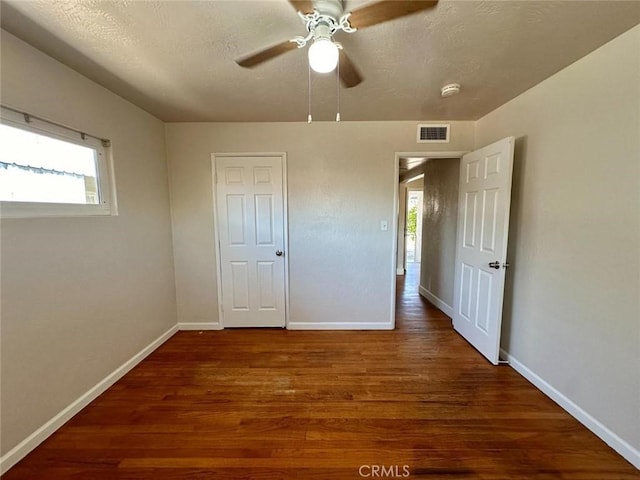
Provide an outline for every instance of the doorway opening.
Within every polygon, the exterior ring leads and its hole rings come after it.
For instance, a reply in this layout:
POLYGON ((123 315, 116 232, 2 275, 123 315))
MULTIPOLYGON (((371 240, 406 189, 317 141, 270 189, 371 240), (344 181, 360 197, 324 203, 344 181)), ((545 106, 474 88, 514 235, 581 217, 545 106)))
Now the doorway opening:
POLYGON ((419 175, 405 183, 403 190, 405 193, 403 200, 404 204, 404 218, 402 224, 404 225, 402 243, 403 242, 402 252, 403 258, 403 272, 406 277, 404 283, 408 286, 416 291, 420 283, 420 276, 422 252, 422 247, 423 199, 424 175, 419 175))
MULTIPOLYGON (((443 160, 457 166, 460 158, 467 152, 459 151, 444 151, 440 152, 396 152, 397 177, 395 203, 394 207, 397 213, 395 244, 396 250, 395 280, 392 301, 395 301, 395 290, 396 282, 402 282, 403 291, 422 296, 442 310, 443 303, 435 303, 433 297, 428 294, 437 286, 439 278, 445 276, 442 282, 452 283, 454 263, 452 256, 450 268, 446 268, 446 276, 441 266, 450 262, 443 262, 441 257, 448 257, 455 253, 455 238, 448 242, 443 251, 439 236, 426 227, 425 220, 432 221, 434 215, 428 216, 426 207, 433 207, 433 197, 452 191, 424 187, 431 183, 431 163, 443 160), (415 207, 415 234, 413 227, 413 207, 415 207), (433 270, 430 278, 429 273, 433 270)), ((456 215, 448 215, 446 220, 453 223, 453 232, 455 232, 456 215)), ((453 202, 441 202, 437 204, 457 205, 457 195, 453 202)), ((456 172, 452 182, 457 189, 458 177, 456 172)))
POLYGON ((422 222, 423 200, 423 179, 422 177, 413 181, 407 186, 405 234, 405 264, 408 268, 412 264, 419 266, 421 261, 422 245, 422 222))
MULTIPOLYGON (((451 153, 419 158, 397 154, 400 191, 404 182, 410 181, 423 174, 424 210, 423 228, 426 242, 421 254, 419 294, 451 318, 455 330, 459 333, 492 363, 497 365, 499 361, 501 327, 505 277, 505 270, 509 265, 506 257, 509 221, 511 183, 515 137, 507 137, 492 144, 454 157, 451 153), (408 164, 413 161, 418 164, 402 175, 402 161, 408 164), (461 159, 455 162, 450 160, 456 157, 461 159)), ((399 215, 399 220, 410 217, 399 215)), ((403 264, 408 256, 402 256, 403 264)))

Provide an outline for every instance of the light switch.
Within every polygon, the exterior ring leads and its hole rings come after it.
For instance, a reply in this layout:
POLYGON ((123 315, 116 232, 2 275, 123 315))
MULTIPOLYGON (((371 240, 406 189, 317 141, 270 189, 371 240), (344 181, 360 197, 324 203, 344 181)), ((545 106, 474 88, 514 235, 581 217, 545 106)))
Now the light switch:
POLYGON ((380 223, 380 230, 383 231, 387 231, 388 229, 388 225, 387 221, 382 220, 380 223))

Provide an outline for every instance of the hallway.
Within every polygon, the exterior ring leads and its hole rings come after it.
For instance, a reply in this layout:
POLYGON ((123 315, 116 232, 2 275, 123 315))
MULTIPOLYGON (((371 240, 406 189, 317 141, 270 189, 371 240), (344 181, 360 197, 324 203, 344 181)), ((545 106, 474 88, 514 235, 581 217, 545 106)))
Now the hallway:
POLYGON ((392 469, 396 478, 505 480, 509 479, 638 480, 638 471, 508 366, 493 367, 452 330, 450 320, 418 295, 414 270, 406 277, 397 277, 397 329, 393 331, 293 331, 277 329, 250 329, 178 333, 8 472, 2 479, 171 480, 307 480, 354 479, 372 477, 372 467, 392 469))
POLYGON ((396 278, 396 328, 419 328, 421 325, 426 327, 425 318, 429 318, 434 321, 441 316, 446 318, 450 324, 450 320, 423 298, 419 294, 420 270, 420 265, 416 263, 407 263, 405 276, 399 275, 396 278))

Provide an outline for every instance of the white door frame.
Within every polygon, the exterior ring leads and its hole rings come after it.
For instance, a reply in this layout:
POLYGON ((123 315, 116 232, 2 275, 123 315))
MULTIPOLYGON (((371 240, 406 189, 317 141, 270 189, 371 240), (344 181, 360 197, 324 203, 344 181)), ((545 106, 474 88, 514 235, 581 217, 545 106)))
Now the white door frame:
POLYGON ((436 152, 414 151, 412 152, 395 152, 394 174, 393 217, 392 223, 394 235, 392 239, 391 256, 391 329, 395 328, 396 287, 397 265, 397 250, 398 234, 399 191, 400 187, 399 170, 399 162, 401 157, 424 157, 428 160, 433 159, 459 159, 469 151, 446 151, 436 152))
POLYGON ((215 243, 214 247, 216 266, 216 276, 217 286, 219 325, 224 329, 224 317, 222 305, 222 275, 220 257, 221 259, 219 231, 217 217, 217 202, 216 157, 280 157, 282 162, 283 213, 284 243, 284 277, 285 283, 284 287, 285 301, 285 328, 288 328, 290 321, 289 286, 289 261, 288 212, 287 158, 286 152, 243 152, 225 153, 220 152, 211 154, 211 165, 212 195, 214 222, 214 239, 215 243))
POLYGON ((398 191, 398 207, 396 211, 397 226, 396 253, 396 275, 405 275, 406 271, 405 237, 406 225, 406 213, 407 195, 406 182, 399 182, 398 191))

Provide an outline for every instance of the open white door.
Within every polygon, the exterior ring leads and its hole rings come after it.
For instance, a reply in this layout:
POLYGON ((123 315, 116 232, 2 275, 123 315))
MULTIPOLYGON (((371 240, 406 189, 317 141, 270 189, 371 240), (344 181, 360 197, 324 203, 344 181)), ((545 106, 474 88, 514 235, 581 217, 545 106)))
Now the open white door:
POLYGON ((285 323, 285 256, 283 184, 283 158, 279 156, 215 156, 216 185, 216 202, 219 248, 222 321, 224 327, 283 327, 285 323))
POLYGON ((514 137, 510 137, 463 156, 460 168, 459 195, 455 274, 453 327, 493 364, 498 364, 504 290, 509 220, 514 142, 514 137))

